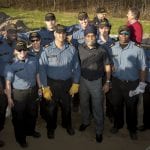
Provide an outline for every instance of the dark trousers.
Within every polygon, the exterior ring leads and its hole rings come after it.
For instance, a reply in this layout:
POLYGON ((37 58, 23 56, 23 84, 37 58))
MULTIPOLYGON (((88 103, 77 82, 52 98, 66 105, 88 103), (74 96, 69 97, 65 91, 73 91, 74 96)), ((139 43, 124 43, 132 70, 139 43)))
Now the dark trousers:
POLYGON ((138 95, 131 97, 129 97, 129 91, 131 90, 135 90, 139 83, 139 81, 122 81, 116 78, 113 78, 112 81, 112 97, 111 102, 113 107, 114 123, 114 127, 115 127, 119 129, 123 127, 124 123, 124 105, 125 103, 126 113, 126 121, 128 130, 132 132, 136 132, 137 120, 137 106, 139 97, 138 95))
POLYGON ((6 111, 7 105, 7 98, 5 94, 0 94, 0 131, 4 128, 5 118, 6 111))
POLYGON ((62 124, 63 127, 68 128, 72 127, 71 114, 71 96, 69 94, 69 90, 72 84, 70 79, 65 81, 59 80, 48 79, 48 85, 49 85, 51 90, 53 94, 52 99, 52 101, 44 101, 43 99, 41 103, 42 115, 45 120, 47 124, 47 128, 48 130, 52 130, 56 129, 57 125, 57 116, 58 106, 60 105, 61 108, 62 124))
POLYGON ((150 115, 149 117, 150 113, 150 83, 147 83, 147 85, 145 89, 145 91, 143 95, 143 102, 144 110, 143 119, 143 123, 145 127, 150 129, 150 115))
POLYGON ((4 77, 0 76, 1 84, 2 88, 1 86, 2 90, 0 94, 0 131, 4 128, 5 120, 6 109, 7 107, 8 102, 7 97, 3 90, 4 90, 5 86, 5 81, 4 77))
POLYGON ((25 140, 27 135, 32 135, 35 130, 36 120, 37 120, 38 108, 38 101, 36 101, 37 97, 37 89, 35 88, 30 88, 32 89, 23 90, 19 90, 13 89, 13 94, 14 106, 12 109, 12 120, 14 128, 16 140, 18 141, 22 141, 25 140))

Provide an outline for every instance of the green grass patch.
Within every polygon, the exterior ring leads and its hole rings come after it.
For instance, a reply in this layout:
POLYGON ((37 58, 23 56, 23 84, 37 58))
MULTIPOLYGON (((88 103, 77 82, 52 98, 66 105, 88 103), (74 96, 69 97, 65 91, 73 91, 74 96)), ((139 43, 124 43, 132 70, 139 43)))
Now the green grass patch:
MULTIPOLYGON (((0 11, 4 12, 12 17, 14 17, 24 21, 24 22, 28 27, 34 29, 32 28, 37 28, 45 26, 44 21, 44 17, 47 12, 46 11, 42 11, 36 10, 31 11, 19 9, 9 8, 0 8, 0 11)), ((57 21, 58 23, 66 25, 70 25, 78 23, 77 17, 78 13, 72 12, 73 13, 67 12, 54 12, 55 16, 56 14, 57 21)), ((111 21, 112 27, 111 34, 117 34, 118 27, 125 24, 127 20, 126 18, 115 18, 109 17, 110 23, 111 21)), ((141 19, 142 26, 143 24, 144 33, 149 34, 150 34, 150 21, 142 20, 141 19)), ((93 18, 94 14, 91 14, 89 13, 91 19, 93 18)))

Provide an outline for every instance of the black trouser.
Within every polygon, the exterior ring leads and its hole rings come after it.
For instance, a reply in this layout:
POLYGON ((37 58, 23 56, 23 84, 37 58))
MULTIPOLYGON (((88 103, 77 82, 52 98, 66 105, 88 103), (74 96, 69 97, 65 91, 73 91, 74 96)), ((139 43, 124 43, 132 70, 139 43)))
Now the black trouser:
MULTIPOLYGON (((112 96, 112 89, 111 91, 112 87, 112 85, 113 84, 109 83, 110 84, 109 87, 110 87, 109 91, 105 94, 106 102, 106 116, 111 120, 109 121, 113 121, 113 110, 111 102, 112 96)), ((103 79, 102 77, 103 81, 102 79, 103 82, 103 86, 105 84, 106 80, 105 76, 103 79)))
POLYGON ((145 91, 143 95, 143 102, 144 110, 143 119, 143 123, 145 127, 150 129, 150 82, 148 83, 147 81, 147 87, 146 85, 145 91))
POLYGON ((54 130, 57 126, 57 116, 58 104, 60 104, 62 112, 61 111, 62 117, 62 126, 66 128, 68 128, 72 127, 71 114, 71 96, 69 94, 69 90, 72 84, 71 80, 70 79, 65 81, 61 80, 56 80, 48 79, 48 85, 49 85, 53 95, 52 97, 52 101, 42 101, 41 104, 42 109, 43 117, 47 123, 47 129, 50 130, 54 130))
POLYGON ((139 81, 122 81, 116 78, 113 78, 112 81, 112 97, 111 102, 113 107, 114 117, 114 127, 118 128, 119 129, 123 127, 124 123, 124 103, 126 107, 126 119, 127 127, 129 131, 134 132, 136 131, 137 121, 137 106, 139 97, 138 95, 131 97, 129 97, 129 91, 131 90, 135 90, 139 83, 139 81))
MULTIPOLYGON (((6 111, 7 105, 8 103, 6 93, 5 95, 4 91, 0 91, 3 93, 0 93, 0 131, 4 128, 5 118, 6 111)), ((3 90, 5 87, 5 82, 4 77, 0 77, 0 78, 2 85, 3 90)))
POLYGON ((12 109, 12 121, 14 126, 15 136, 17 141, 23 141, 25 140, 27 135, 32 135, 35 130, 36 121, 37 119, 38 109, 37 92, 37 88, 29 88, 31 89, 23 90, 19 90, 13 89, 13 94, 14 106, 12 109))

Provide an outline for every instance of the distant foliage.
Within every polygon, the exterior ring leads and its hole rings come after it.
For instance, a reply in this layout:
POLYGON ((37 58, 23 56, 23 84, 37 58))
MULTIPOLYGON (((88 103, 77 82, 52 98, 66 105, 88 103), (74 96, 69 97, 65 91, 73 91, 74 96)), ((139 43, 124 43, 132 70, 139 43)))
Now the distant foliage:
POLYGON ((113 16, 117 16, 119 17, 124 16, 124 15, 129 7, 131 6, 135 6, 139 8, 141 10, 141 14, 142 18, 146 18, 149 19, 150 17, 150 0, 1 0, 0 3, 0 7, 12 7, 28 9, 35 9, 53 11, 80 11, 95 12, 95 8, 99 6, 103 7, 103 6, 107 8, 109 13, 113 16))

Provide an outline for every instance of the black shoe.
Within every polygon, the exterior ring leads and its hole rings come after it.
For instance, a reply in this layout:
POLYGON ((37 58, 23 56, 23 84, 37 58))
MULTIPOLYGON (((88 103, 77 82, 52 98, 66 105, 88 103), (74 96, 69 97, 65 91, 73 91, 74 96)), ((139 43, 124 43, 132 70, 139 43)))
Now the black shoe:
POLYGON ((70 135, 74 135, 75 133, 74 129, 72 128, 68 128, 66 129, 68 134, 70 135))
POLYGON ((55 138, 54 134, 54 130, 51 130, 47 131, 47 137, 50 139, 54 139, 55 138))
POLYGON ((143 125, 139 127, 138 126, 138 130, 142 132, 142 131, 146 131, 146 130, 150 129, 150 128, 147 127, 143 125))
POLYGON ((0 139, 0 147, 3 147, 5 145, 4 141, 1 141, 0 139))
POLYGON ((27 142, 25 141, 27 140, 21 140, 23 141, 17 140, 18 144, 23 148, 27 148, 28 146, 27 142))
POLYGON ((81 124, 79 128, 79 131, 85 131, 86 129, 89 125, 88 123, 88 125, 82 124, 81 124))
POLYGON ((112 127, 110 131, 113 135, 114 134, 118 133, 119 129, 118 131, 118 128, 114 127, 112 127))
POLYGON ((34 132, 32 135, 34 138, 40 138, 41 136, 41 134, 39 132, 35 131, 34 132))
POLYGON ((137 134, 138 133, 129 131, 130 138, 133 140, 137 140, 138 138, 137 134))
POLYGON ((103 138, 102 134, 96 134, 96 141, 99 143, 101 143, 103 139, 103 138))

